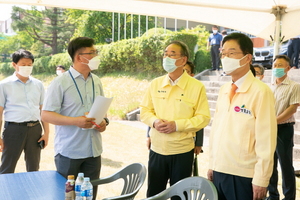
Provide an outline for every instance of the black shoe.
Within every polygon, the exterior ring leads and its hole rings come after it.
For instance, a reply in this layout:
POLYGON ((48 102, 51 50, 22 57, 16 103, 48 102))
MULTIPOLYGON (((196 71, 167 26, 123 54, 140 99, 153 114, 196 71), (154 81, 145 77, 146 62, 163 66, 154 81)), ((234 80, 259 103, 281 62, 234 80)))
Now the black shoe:
POLYGON ((210 71, 216 71, 216 69, 210 69, 210 71))

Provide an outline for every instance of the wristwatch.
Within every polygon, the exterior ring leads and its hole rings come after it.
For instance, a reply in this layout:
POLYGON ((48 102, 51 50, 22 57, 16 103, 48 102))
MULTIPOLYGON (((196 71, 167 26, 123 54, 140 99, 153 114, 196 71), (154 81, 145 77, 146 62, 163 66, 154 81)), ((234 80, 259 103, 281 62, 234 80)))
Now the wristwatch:
POLYGON ((109 119, 105 117, 104 119, 106 122, 106 126, 110 125, 109 124, 109 119))

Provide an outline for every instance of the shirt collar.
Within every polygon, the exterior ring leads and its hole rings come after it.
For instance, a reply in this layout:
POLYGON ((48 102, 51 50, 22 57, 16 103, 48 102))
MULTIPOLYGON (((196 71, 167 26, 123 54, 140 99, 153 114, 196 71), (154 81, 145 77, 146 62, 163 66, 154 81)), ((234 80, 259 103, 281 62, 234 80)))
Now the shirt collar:
MULTIPOLYGON (((288 76, 279 84, 278 85, 289 85, 291 81, 289 77, 288 76)), ((275 79, 272 84, 274 86, 276 86, 277 84, 276 83, 276 79, 275 79)))
MULTIPOLYGON (((11 79, 12 77, 12 81, 19 81, 17 80, 22 81, 17 77, 16 73, 18 72, 15 71, 12 76, 11 79)), ((29 76, 27 81, 25 82, 30 81, 31 81, 32 77, 31 79, 31 76, 29 76)))
MULTIPOLYGON (((250 72, 248 72, 242 77, 235 82, 234 83, 238 88, 236 92, 246 92, 252 83, 256 78, 255 78, 250 70, 248 71, 250 72)), ((228 83, 226 87, 228 88, 224 90, 224 93, 228 93, 230 91, 231 85, 234 82, 229 83, 231 84, 228 83)))
POLYGON ((173 81, 171 79, 168 74, 165 77, 162 83, 162 87, 164 87, 168 85, 172 86, 176 85, 181 88, 183 89, 185 86, 189 77, 190 77, 190 74, 189 76, 185 70, 184 72, 180 77, 173 81))
MULTIPOLYGON (((74 68, 72 65, 69 69, 74 79, 75 78, 76 78, 80 76, 82 77, 84 76, 75 69, 74 68)), ((91 71, 89 74, 89 78, 91 75, 91 71)))
POLYGON ((238 87, 238 91, 240 89, 248 74, 253 72, 250 71, 249 69, 248 73, 247 73, 236 81, 233 83, 238 87))

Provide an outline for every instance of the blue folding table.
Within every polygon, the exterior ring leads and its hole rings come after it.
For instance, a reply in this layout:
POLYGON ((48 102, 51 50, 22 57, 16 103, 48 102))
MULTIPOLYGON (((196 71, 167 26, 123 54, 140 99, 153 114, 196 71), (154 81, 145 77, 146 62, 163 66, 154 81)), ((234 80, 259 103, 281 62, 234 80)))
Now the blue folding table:
POLYGON ((9 174, 0 174, 0 200, 64 200, 65 194, 64 192, 66 179, 56 171, 38 171, 34 172, 15 173, 9 174))

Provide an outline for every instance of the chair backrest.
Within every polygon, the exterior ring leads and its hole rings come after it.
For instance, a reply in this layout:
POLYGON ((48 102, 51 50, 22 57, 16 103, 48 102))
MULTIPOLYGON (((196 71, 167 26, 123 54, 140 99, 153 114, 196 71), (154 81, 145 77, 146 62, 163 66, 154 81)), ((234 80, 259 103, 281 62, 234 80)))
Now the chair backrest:
POLYGON ((124 180, 124 185, 121 193, 120 196, 105 198, 105 200, 111 200, 115 199, 130 200, 134 198, 142 186, 145 180, 146 176, 146 167, 141 163, 135 163, 125 167, 111 176, 94 180, 91 181, 92 185, 95 186, 100 184, 104 184, 112 182, 121 178, 122 179, 124 180))
POLYGON ((165 190, 158 194, 152 197, 150 197, 144 200, 165 200, 175 196, 179 196, 182 200, 218 200, 217 190, 216 189, 212 182, 202 177, 196 176, 194 177, 189 177, 179 181, 165 190))

